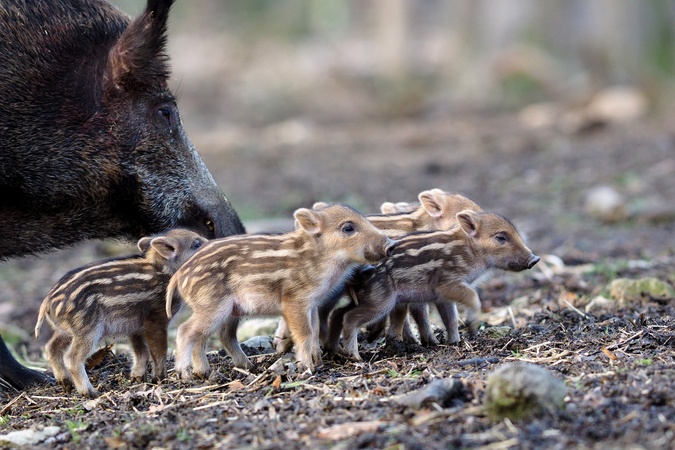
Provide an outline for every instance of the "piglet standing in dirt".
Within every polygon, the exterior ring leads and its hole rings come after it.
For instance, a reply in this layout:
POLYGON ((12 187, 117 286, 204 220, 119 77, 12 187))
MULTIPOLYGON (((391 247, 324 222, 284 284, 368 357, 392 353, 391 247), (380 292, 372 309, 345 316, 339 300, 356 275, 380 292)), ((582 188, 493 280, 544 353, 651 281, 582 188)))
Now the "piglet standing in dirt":
MULTIPOLYGON (((208 240, 193 232, 182 229, 174 229, 160 236, 142 238, 137 244, 143 254, 93 263, 69 272, 49 291, 41 306, 35 332, 37 338, 45 318, 55 331, 44 350, 58 382, 65 384, 71 379, 80 394, 94 397, 98 394, 91 384, 85 370, 85 360, 103 337, 117 335, 128 335, 135 355, 131 375, 135 379, 142 379, 146 372, 149 355, 153 363, 153 375, 157 380, 166 377, 167 330, 169 319, 165 312, 165 292, 171 275, 208 240)), ((177 311, 180 305, 177 301, 173 306, 173 312, 177 311)))
POLYGON ((274 235, 252 235, 215 240, 206 245, 172 277, 167 292, 167 315, 171 316, 173 301, 181 299, 193 310, 192 316, 179 327, 177 338, 175 372, 183 378, 189 378, 190 361, 193 376, 206 377, 210 371, 205 351, 209 335, 221 328, 221 341, 236 366, 248 368, 252 365, 241 348, 235 335, 240 317, 250 315, 282 315, 287 323, 296 346, 296 357, 305 368, 311 370, 322 361, 319 343, 317 309, 322 299, 329 298, 333 292, 341 290, 352 269, 361 264, 375 263, 383 259, 393 242, 355 210, 345 206, 333 205, 317 211, 301 208, 294 213, 297 229, 289 233, 274 235))
POLYGON ((473 283, 486 271, 492 268, 513 271, 521 271, 532 267, 540 260, 525 245, 512 224, 506 219, 498 215, 486 212, 463 211, 457 214, 459 225, 447 231, 414 233, 400 239, 384 262, 376 268, 374 276, 354 290, 359 304, 352 304, 334 311, 331 317, 327 351, 337 352, 341 331, 343 335, 343 347, 346 354, 360 360, 356 338, 359 327, 383 317, 399 303, 420 303, 454 301, 467 306, 469 328, 475 333, 476 319, 480 313, 481 303, 473 283))
MULTIPOLYGON (((421 192, 418 196, 420 204, 400 203, 393 207, 386 213, 366 216, 370 222, 391 238, 398 238, 410 233, 419 231, 446 230, 457 224, 456 214, 463 210, 481 211, 480 206, 462 194, 445 192, 439 188, 421 192)), ((349 293, 353 284, 358 283, 359 274, 357 272, 347 284, 347 292, 336 292, 333 298, 324 300, 319 308, 321 342, 326 342, 328 316, 342 296, 349 293)), ((420 338, 424 344, 438 344, 430 326, 427 305, 412 305, 411 311, 420 332, 420 338)), ((442 303, 437 306, 448 331, 447 336, 456 336, 456 341, 460 340, 457 331, 457 311, 454 303, 442 303)), ((282 319, 275 333, 276 352, 281 353, 291 350, 292 342, 289 338, 285 321, 282 319)), ((396 308, 396 320, 404 323, 403 334, 405 338, 415 342, 415 338, 406 321, 409 305, 401 305, 396 308)), ((386 317, 372 325, 379 327, 371 333, 378 334, 386 327, 386 317)), ((320 202, 314 205, 314 209, 321 209, 327 205, 320 202)))

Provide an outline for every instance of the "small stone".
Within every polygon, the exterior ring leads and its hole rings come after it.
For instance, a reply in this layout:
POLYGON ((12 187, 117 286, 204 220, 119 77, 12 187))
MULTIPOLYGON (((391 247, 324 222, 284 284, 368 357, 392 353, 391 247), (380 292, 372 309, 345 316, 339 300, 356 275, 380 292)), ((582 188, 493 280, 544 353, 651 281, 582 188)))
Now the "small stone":
POLYGON ((483 330, 484 335, 491 338, 499 338, 507 336, 511 333, 512 329, 510 326, 493 326, 487 327, 483 330))
POLYGON ((656 278, 651 277, 636 280, 621 278, 614 279, 609 285, 610 295, 612 299, 624 302, 635 302, 640 301, 644 296, 659 300, 665 300, 675 298, 675 289, 669 284, 656 278))
POLYGON ((648 101, 645 95, 637 89, 627 86, 614 86, 602 90, 596 93, 586 107, 587 114, 591 117, 597 120, 609 123, 624 123, 636 120, 640 118, 646 114, 648 107, 648 101))
POLYGON ((460 380, 454 379, 435 379, 425 386, 413 392, 396 398, 397 402, 415 409, 419 409, 423 406, 430 403, 435 403, 443 407, 451 406, 457 399, 463 399, 466 395, 466 389, 464 385, 460 380))
POLYGON ((279 321, 279 319, 249 319, 251 320, 246 320, 239 324, 237 331, 237 336, 239 341, 246 341, 247 339, 259 336, 273 336, 279 321))
POLYGON ((626 220, 628 217, 628 213, 625 200, 622 195, 617 192, 614 188, 607 186, 597 186, 587 192, 586 197, 585 209, 587 214, 603 222, 610 223, 614 223, 626 220))
POLYGON ((36 445, 46 440, 46 439, 59 433, 60 428, 56 426, 50 426, 39 429, 28 429, 11 432, 0 436, 0 444, 4 445, 23 446, 36 445))
POLYGON ((265 350, 273 350, 274 346, 273 345, 273 338, 270 336, 264 335, 266 336, 255 336, 248 339, 241 343, 241 344, 254 349, 262 351, 265 350))
POLYGON ((566 385, 548 370, 533 364, 511 363, 502 366, 489 375, 487 381, 485 407, 491 419, 498 421, 506 418, 517 420, 541 416, 547 414, 553 414, 562 408, 567 391, 566 385))

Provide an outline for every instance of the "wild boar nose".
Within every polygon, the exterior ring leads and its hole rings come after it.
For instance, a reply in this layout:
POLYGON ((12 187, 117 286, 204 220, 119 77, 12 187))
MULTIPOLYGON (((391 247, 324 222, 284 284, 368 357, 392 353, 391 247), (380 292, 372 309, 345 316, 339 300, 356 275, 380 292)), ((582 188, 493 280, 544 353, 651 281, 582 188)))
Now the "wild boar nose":
POLYGON ((537 256, 533 254, 528 258, 527 268, 530 269, 540 261, 540 257, 537 256))
POLYGON ((388 239, 385 245, 385 252, 387 256, 391 256, 396 245, 397 243, 398 245, 398 241, 392 240, 393 239, 388 239))

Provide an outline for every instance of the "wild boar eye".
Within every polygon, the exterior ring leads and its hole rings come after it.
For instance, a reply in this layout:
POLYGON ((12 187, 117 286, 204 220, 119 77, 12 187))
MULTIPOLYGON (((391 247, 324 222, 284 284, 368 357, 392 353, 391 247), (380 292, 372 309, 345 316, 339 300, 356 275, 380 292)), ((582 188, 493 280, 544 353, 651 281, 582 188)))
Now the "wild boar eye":
POLYGON ((346 234, 347 235, 351 235, 355 233, 357 231, 352 223, 346 223, 344 224, 343 224, 341 229, 342 233, 346 234))
POLYGON ((195 250, 199 248, 203 245, 203 242, 199 239, 197 239, 192 243, 191 248, 193 250, 195 250))
POLYGON ((214 222, 210 219, 206 219, 205 222, 205 224, 208 230, 212 233, 215 231, 215 226, 214 222))
POLYGON ((508 238, 503 234, 497 234, 495 237, 495 238, 499 244, 505 244, 508 240, 508 238))
POLYGON ((170 129, 173 125, 174 120, 173 117, 173 113, 170 107, 160 107, 157 111, 158 116, 164 121, 165 121, 170 129))

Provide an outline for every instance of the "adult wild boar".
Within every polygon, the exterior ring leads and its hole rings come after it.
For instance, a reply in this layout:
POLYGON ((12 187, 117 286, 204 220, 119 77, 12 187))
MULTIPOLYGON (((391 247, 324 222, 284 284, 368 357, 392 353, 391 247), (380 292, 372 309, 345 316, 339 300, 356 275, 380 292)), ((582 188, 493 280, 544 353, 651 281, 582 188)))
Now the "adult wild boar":
MULTIPOLYGON (((170 72, 165 48, 167 20, 172 0, 149 0, 145 12, 134 21, 103 0, 2 0, 0 6, 0 259, 46 251, 89 239, 112 237, 136 239, 176 226, 188 227, 210 239, 245 232, 238 216, 220 190, 184 131, 175 100, 167 85, 170 72)), ((14 360, 0 337, 0 376, 18 389, 43 380, 44 376, 21 366, 14 360)))

